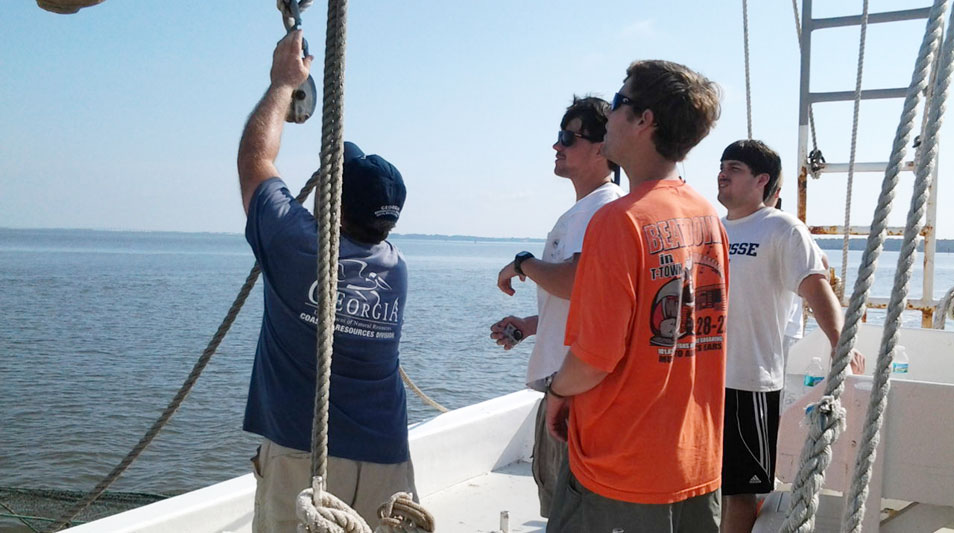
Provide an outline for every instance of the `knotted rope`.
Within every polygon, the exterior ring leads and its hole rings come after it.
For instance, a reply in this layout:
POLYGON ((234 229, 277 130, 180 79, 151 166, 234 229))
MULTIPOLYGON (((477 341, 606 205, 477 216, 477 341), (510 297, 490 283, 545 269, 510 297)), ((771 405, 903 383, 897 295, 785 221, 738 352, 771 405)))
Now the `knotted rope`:
MULTIPOLYGON (((299 494, 299 506, 300 532, 319 533, 340 531, 370 533, 370 529, 360 515, 325 491, 328 447, 328 411, 335 314, 334 300, 337 289, 337 271, 339 244, 341 186, 343 159, 343 115, 346 0, 329 0, 327 20, 324 65, 321 145, 318 187, 314 200, 314 213, 318 227, 316 267, 317 275, 317 291, 316 352, 317 356, 316 387, 311 442, 312 446, 311 461, 312 487, 299 494)), ((288 20, 283 1, 278 1, 279 8, 288 20)))
POLYGON ((339 499, 319 486, 321 478, 314 478, 312 487, 304 490, 298 496, 296 502, 296 515, 299 520, 298 533, 371 533, 371 529, 360 515, 339 499))
POLYGON ((901 251, 898 259, 894 284, 889 302, 876 369, 873 376, 873 391, 870 397, 861 445, 857 453, 850 495, 847 500, 842 531, 854 533, 861 532, 870 481, 889 393, 892 361, 909 289, 910 280, 913 272, 918 239, 921 230, 938 155, 939 134, 954 62, 954 13, 952 13, 936 73, 933 93, 927 113, 927 126, 920 148, 914 186, 901 251))
POLYGON ((864 313, 878 258, 882 250, 887 230, 887 218, 890 213, 906 148, 916 117, 916 110, 922 93, 927 85, 927 78, 941 39, 942 19, 947 8, 947 0, 936 0, 929 17, 911 81, 905 99, 901 117, 882 187, 851 299, 845 317, 845 321, 826 383, 824 409, 813 409, 819 413, 809 416, 815 427, 820 421, 830 430, 813 432, 806 440, 801 457, 799 470, 792 487, 792 506, 781 531, 786 532, 806 532, 814 530, 814 516, 818 506, 818 495, 824 482, 825 470, 831 459, 831 446, 838 438, 838 418, 844 418, 838 401, 844 388, 844 382, 850 355, 856 341, 859 324, 864 313))
POLYGON ((393 495, 389 501, 381 505, 378 510, 378 515, 380 519, 380 525, 375 529, 375 533, 431 533, 435 531, 435 522, 433 516, 425 509, 414 501, 411 493, 400 492, 393 495))
MULTIPOLYGON (((850 238, 850 227, 853 183, 855 168, 856 152, 861 96, 863 71, 869 4, 868 0, 863 0, 863 10, 860 29, 859 47, 853 108, 853 113, 848 170, 845 201, 844 232, 842 255, 842 263, 841 276, 842 280, 847 280, 848 257, 850 238)), ((842 290, 836 293, 840 302, 844 303, 844 284, 842 290)))

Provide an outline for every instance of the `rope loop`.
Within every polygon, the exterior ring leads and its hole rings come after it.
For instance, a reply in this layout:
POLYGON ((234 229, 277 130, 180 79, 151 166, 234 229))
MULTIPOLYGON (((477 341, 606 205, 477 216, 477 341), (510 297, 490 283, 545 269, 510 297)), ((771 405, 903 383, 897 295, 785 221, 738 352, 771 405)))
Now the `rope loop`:
POLYGON ((375 529, 375 533, 431 533, 435 531, 435 520, 431 514, 419 504, 413 501, 413 495, 405 492, 397 492, 387 501, 378 508, 378 515, 380 519, 380 525, 375 529))
POLYGON ((300 523, 298 529, 298 533, 371 533, 371 529, 360 515, 337 497, 321 488, 322 481, 320 477, 314 477, 313 486, 302 491, 298 496, 296 502, 296 514, 300 523))

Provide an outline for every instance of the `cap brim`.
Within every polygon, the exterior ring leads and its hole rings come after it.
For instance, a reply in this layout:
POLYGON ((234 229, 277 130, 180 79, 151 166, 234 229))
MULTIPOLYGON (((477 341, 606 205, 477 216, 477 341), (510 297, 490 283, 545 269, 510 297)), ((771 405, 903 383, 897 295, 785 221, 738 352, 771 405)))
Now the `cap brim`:
POLYGON ((353 143, 347 141, 343 143, 343 160, 346 162, 354 159, 366 157, 364 153, 358 146, 353 143))

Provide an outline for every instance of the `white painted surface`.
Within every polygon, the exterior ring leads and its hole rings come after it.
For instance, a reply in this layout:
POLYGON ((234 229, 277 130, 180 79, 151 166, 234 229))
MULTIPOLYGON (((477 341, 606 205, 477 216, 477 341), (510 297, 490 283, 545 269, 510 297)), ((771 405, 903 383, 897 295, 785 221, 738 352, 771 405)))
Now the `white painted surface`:
MULTIPOLYGON (((869 501, 878 503, 867 507, 864 531, 877 531, 882 498, 934 505, 949 508, 954 506, 954 367, 951 360, 954 355, 954 332, 917 329, 902 329, 899 343, 905 346, 910 359, 910 370, 907 376, 893 375, 870 488, 869 501)), ((825 488, 834 491, 849 491, 857 450, 863 439, 869 399, 873 382, 870 375, 875 365, 881 338, 881 327, 864 325, 860 331, 857 346, 868 358, 866 376, 848 376, 841 402, 847 410, 847 428, 833 448, 832 461, 826 472, 825 488)), ((782 415, 779 434, 777 478, 790 484, 796 475, 807 431, 804 414, 807 405, 818 401, 824 390, 824 382, 811 389, 806 396, 794 402, 782 415)), ((804 367, 812 357, 826 355, 830 349, 821 332, 814 332, 792 348, 788 371, 804 367)), ((841 500, 826 509, 840 522, 841 500)), ((817 531, 837 531, 837 527, 829 529, 820 525, 817 531)), ((828 362, 827 354, 822 361, 828 362)))
MULTIPOLYGON (((440 532, 474 532, 475 523, 495 528, 499 526, 499 511, 510 510, 511 532, 540 531, 533 524, 540 520, 537 507, 536 487, 529 472, 529 460, 532 449, 535 408, 542 394, 524 390, 446 413, 411 427, 409 438, 417 485, 425 507, 437 517, 440 532), (520 529, 519 524, 530 523, 530 529, 520 529), (466 514, 468 522, 456 519, 466 514)), ((250 532, 254 503, 255 481, 251 473, 215 485, 69 529, 78 533, 169 533, 250 532)))

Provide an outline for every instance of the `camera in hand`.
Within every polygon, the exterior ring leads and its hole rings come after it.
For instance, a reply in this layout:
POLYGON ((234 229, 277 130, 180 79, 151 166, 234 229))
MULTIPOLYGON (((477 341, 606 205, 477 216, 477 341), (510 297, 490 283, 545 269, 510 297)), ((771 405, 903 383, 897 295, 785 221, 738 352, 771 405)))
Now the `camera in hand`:
POLYGON ((512 324, 507 324, 503 332, 504 336, 511 341, 512 344, 516 344, 520 342, 524 337, 523 332, 512 324))

